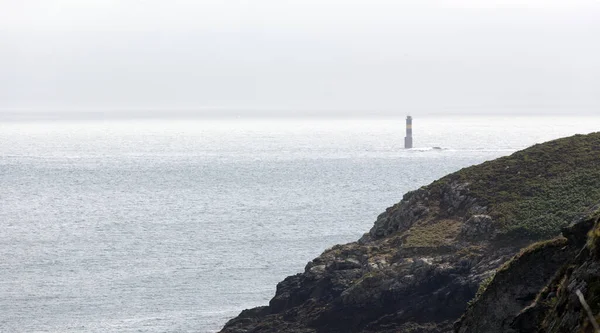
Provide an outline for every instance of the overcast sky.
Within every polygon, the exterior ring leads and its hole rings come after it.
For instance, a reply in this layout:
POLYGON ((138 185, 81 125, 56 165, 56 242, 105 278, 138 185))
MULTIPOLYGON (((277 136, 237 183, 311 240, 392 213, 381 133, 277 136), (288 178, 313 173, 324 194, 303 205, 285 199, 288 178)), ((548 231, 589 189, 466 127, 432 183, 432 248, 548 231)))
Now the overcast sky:
POLYGON ((0 0, 0 110, 44 110, 94 111, 103 110, 201 110, 212 115, 227 112, 285 115, 301 113, 370 114, 509 112, 539 113, 572 112, 600 114, 600 0, 454 0, 389 0, 84 0, 0 0))

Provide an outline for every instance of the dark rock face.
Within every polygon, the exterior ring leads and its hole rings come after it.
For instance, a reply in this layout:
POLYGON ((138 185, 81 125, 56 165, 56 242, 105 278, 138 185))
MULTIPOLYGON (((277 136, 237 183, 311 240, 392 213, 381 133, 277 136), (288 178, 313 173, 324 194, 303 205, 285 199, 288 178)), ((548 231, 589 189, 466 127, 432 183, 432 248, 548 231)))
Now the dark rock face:
POLYGON ((536 249, 529 249, 515 258, 495 274, 493 279, 479 298, 467 311, 464 317, 455 324, 455 332, 459 333, 478 332, 486 332, 490 333, 501 332, 515 332, 510 325, 519 312, 533 301, 539 292, 567 260, 575 255, 577 247, 569 246, 566 239, 559 239, 539 244, 536 249))
POLYGON ((565 233, 569 235, 574 243, 583 245, 577 255, 566 261, 564 265, 555 276, 539 293, 535 301, 521 311, 512 323, 512 327, 516 332, 523 333, 552 332, 594 332, 592 325, 579 299, 576 295, 576 291, 580 290, 598 320, 598 313, 600 309, 600 254, 598 250, 600 245, 600 211, 597 210, 588 218, 570 227, 565 233))
POLYGON ((522 324, 523 320, 516 320, 514 326, 519 332, 594 332, 593 328, 579 300, 576 295, 576 291, 581 291, 592 309, 598 321, 597 313, 600 309, 599 303, 600 293, 598 286, 600 283, 600 262, 598 257, 584 250, 579 257, 565 273, 561 280, 549 286, 555 292, 547 294, 538 304, 532 305, 532 310, 538 310, 537 322, 533 330, 519 325, 522 324))
POLYGON ((535 244, 521 253, 496 274, 485 290, 469 308, 463 317, 455 325, 455 332, 503 332, 526 333, 549 332, 594 332, 575 292, 581 290, 595 314, 600 310, 600 255, 595 250, 600 243, 596 235, 600 235, 600 227, 598 223, 598 212, 580 220, 562 231, 565 238, 535 244))
POLYGON ((356 242, 332 247, 306 265, 304 272, 287 278, 278 284, 276 293, 268 306, 244 311, 225 325, 221 333, 268 333, 281 332, 298 333, 409 332, 413 333, 470 332, 578 332, 588 332, 574 290, 580 289, 592 303, 594 311, 600 311, 600 228, 596 225, 595 239, 589 240, 588 231, 598 219, 582 218, 569 228, 563 229, 563 238, 535 245, 520 253, 534 241, 558 236, 560 228, 587 207, 600 199, 600 167, 600 132, 585 136, 578 136, 535 146, 507 157, 462 170, 405 195, 402 201, 389 208, 377 218, 372 229, 356 242), (573 187, 573 192, 561 197, 567 187, 573 187))

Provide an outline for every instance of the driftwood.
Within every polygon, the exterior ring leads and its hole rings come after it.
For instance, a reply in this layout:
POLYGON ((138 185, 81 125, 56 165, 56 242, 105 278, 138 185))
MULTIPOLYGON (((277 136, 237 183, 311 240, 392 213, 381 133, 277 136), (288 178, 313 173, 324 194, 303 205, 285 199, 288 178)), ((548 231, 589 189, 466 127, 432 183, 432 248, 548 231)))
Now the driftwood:
POLYGON ((590 307, 586 301, 583 294, 582 293, 578 288, 576 291, 576 295, 577 295, 581 304, 587 313, 589 319, 591 323, 594 328, 596 333, 600 333, 600 327, 594 316, 594 315, 590 307))

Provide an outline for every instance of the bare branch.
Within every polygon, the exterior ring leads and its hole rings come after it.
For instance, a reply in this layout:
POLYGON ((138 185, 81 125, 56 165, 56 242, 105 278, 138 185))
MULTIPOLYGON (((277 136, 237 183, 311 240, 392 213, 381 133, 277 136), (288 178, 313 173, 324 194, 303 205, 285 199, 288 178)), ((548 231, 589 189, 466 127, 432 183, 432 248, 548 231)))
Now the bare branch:
POLYGON ((588 317, 596 332, 596 333, 600 333, 600 327, 594 316, 592 311, 590 307, 587 303, 584 297, 584 296, 579 289, 576 290, 576 294, 578 297, 580 302, 585 310, 586 310, 588 317))

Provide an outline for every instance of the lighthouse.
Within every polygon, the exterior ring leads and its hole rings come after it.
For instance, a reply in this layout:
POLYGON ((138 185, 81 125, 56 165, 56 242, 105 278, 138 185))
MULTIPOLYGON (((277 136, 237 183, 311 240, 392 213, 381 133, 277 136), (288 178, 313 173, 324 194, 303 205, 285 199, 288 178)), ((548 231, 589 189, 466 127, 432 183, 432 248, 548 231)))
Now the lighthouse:
POLYGON ((412 118, 411 116, 407 116, 406 121, 406 131, 405 144, 405 148, 408 149, 413 148, 412 128, 412 118))

